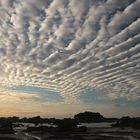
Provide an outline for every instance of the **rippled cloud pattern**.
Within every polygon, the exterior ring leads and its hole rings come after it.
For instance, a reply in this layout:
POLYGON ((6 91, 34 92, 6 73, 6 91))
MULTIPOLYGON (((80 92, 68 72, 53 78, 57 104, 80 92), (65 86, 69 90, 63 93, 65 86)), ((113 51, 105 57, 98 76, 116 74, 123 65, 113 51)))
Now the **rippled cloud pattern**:
POLYGON ((16 85, 41 87, 49 90, 61 92, 59 93, 66 101, 77 100, 81 91, 85 88, 90 87, 104 94, 102 95, 111 99, 124 98, 131 100, 140 99, 140 13, 140 0, 0 0, 0 83, 2 87, 6 87, 16 85))

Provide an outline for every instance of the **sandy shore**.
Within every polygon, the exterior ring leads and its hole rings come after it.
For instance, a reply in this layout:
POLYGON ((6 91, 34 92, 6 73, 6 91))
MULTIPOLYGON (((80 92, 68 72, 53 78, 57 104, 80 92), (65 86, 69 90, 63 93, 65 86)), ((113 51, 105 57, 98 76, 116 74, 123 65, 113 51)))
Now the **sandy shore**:
POLYGON ((140 138, 140 131, 126 128, 111 128, 101 127, 103 128, 96 127, 98 128, 94 127, 95 128, 91 127, 92 128, 88 128, 88 131, 83 133, 79 132, 64 132, 52 134, 47 133, 45 134, 39 134, 37 133, 31 134, 37 136, 39 138, 41 138, 41 140, 139 140, 140 138))
POLYGON ((0 135, 0 140, 139 140, 140 138, 140 130, 137 130, 125 128, 121 128, 103 127, 89 127, 87 132, 82 133, 80 132, 61 132, 51 134, 49 133, 42 133, 38 132, 30 133, 19 132, 15 134, 9 135, 0 135))
POLYGON ((0 140, 41 140, 41 138, 36 136, 25 134, 27 133, 18 133, 16 134, 1 134, 0 136, 0 140))

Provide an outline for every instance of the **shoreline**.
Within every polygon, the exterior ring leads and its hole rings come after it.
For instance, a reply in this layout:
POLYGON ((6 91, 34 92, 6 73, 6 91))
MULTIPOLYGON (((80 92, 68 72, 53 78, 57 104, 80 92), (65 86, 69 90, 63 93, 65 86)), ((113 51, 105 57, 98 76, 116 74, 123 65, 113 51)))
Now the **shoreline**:
MULTIPOLYGON (((36 129, 32 131, 25 131, 27 128, 29 124, 26 126, 21 125, 21 127, 15 127, 15 134, 0 134, 0 140, 91 140, 95 139, 102 140, 139 140, 140 138, 140 130, 135 129, 127 127, 112 127, 111 124, 113 123, 81 123, 80 126, 85 126, 87 127, 87 131, 78 131, 73 130, 65 131, 49 131, 49 128, 46 128, 48 129, 44 131, 40 129, 36 129)), ((31 124, 30 124, 31 126, 33 125, 31 124)), ((44 126, 44 124, 41 125, 44 126)), ((34 127, 36 127, 35 125, 34 127)))

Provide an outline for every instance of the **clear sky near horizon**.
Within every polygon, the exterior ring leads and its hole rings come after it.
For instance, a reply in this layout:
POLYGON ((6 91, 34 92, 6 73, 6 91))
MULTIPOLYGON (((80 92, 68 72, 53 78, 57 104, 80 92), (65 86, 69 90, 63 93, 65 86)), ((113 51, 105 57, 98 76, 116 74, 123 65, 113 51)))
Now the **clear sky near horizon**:
POLYGON ((0 0, 0 116, 32 116, 39 115, 47 117, 64 117, 71 116, 76 113, 87 111, 99 112, 107 117, 119 117, 128 115, 133 116, 140 116, 140 30, 140 0, 0 0))

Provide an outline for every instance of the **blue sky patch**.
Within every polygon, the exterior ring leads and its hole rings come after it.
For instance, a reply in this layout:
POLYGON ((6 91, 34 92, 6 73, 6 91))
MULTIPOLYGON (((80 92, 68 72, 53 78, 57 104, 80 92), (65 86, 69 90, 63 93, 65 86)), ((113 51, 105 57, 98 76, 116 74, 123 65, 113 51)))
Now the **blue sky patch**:
POLYGON ((107 104, 112 104, 120 106, 122 105, 126 105, 130 106, 139 107, 140 105, 140 101, 138 100, 128 100, 125 98, 113 99, 113 100, 106 98, 100 98, 103 96, 94 89, 88 88, 87 88, 81 92, 79 97, 80 101, 84 102, 85 103, 92 103, 107 104))
POLYGON ((51 91, 45 88, 38 87, 28 86, 19 85, 17 86, 18 85, 14 85, 8 89, 20 92, 25 92, 31 94, 29 93, 36 94, 37 94, 41 96, 42 98, 42 100, 52 102, 57 102, 55 103, 60 102, 64 101, 63 100, 63 97, 58 93, 60 92, 51 91))

